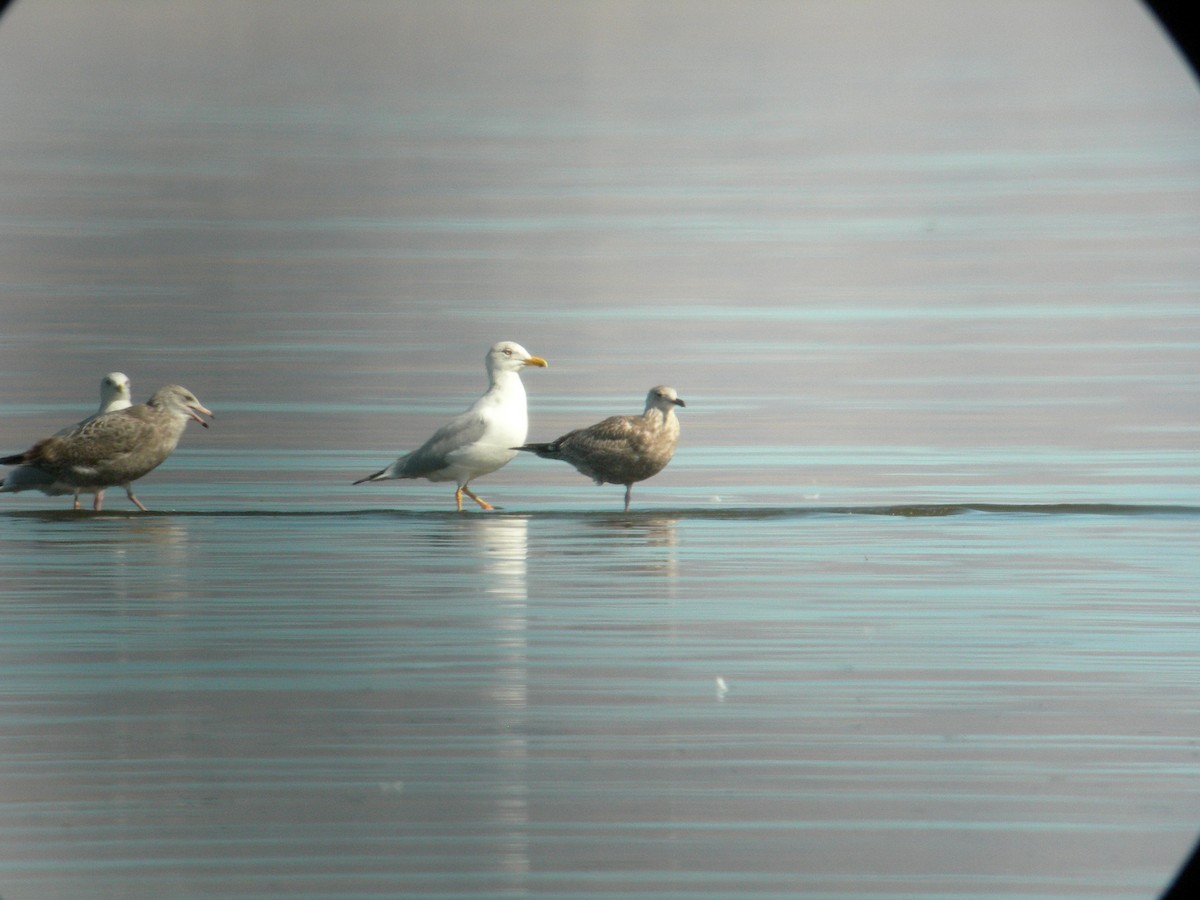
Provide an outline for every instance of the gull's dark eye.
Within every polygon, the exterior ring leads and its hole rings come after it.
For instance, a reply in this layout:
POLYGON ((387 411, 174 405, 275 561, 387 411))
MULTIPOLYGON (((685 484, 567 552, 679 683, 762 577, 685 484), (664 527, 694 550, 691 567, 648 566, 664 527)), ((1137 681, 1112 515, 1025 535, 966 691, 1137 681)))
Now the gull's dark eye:
POLYGON ((503 351, 504 355, 510 357, 513 355, 513 351, 509 348, 505 348, 503 351))

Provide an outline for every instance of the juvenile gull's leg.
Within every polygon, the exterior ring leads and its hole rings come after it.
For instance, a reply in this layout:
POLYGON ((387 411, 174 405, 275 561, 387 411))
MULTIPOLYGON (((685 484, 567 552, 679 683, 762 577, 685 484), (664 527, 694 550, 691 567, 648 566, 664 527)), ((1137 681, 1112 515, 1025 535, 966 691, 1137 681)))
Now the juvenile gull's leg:
POLYGON ((142 504, 140 500, 133 494, 131 485, 126 485, 127 494, 130 500, 142 511, 149 512, 148 508, 142 504))

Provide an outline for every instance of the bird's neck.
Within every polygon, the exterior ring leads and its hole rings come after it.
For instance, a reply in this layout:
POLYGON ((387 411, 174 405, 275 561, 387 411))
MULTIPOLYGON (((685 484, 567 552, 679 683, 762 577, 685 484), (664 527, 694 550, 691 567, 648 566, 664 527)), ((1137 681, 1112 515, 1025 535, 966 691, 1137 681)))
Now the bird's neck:
POLYGON ((492 375, 489 387, 489 393, 496 393, 503 391, 508 397, 523 397, 525 392, 523 385, 518 373, 510 371, 502 371, 492 375))
POLYGON ((672 417, 673 411, 670 409, 663 410, 652 406, 645 410, 644 417, 647 421, 659 427, 664 427, 668 425, 672 417))

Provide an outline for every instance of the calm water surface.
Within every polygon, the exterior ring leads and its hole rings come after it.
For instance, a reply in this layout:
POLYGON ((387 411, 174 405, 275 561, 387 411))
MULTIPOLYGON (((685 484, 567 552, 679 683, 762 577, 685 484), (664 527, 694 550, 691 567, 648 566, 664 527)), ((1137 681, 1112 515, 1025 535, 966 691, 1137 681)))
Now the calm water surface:
POLYGON ((677 3, 214 3, 202 4, 18 2, 0 23, 0 440, 9 453, 90 412, 101 374, 124 370, 138 397, 180 381, 218 413, 137 489, 153 512, 136 515, 117 489, 101 514, 70 512, 66 498, 0 497, 0 898, 564 897, 1154 898, 1189 851, 1200 827, 1200 403, 1200 93, 1142 8, 1133 2, 939 3, 677 3), (551 365, 525 376, 534 440, 638 406, 650 384, 672 383, 687 401, 679 455, 621 511, 621 487, 597 488, 567 467, 524 457, 474 486, 501 510, 457 514, 445 484, 349 485, 412 447, 481 391, 486 346, 516 339, 551 365))

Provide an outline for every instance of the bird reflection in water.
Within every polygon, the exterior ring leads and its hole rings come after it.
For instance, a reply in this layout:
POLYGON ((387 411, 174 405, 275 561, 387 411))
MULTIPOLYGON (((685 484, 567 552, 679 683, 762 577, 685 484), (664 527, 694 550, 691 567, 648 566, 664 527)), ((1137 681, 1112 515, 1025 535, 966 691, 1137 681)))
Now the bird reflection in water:
POLYGON ((501 825, 499 859, 506 876, 521 878, 530 872, 528 732, 529 677, 527 556, 528 552, 528 518, 520 516, 473 516, 466 520, 475 539, 484 574, 486 595, 497 600, 497 612, 493 622, 500 652, 488 696, 493 701, 497 722, 497 760, 503 771, 498 775, 508 787, 496 797, 495 816, 501 825))

